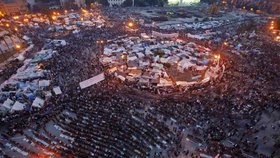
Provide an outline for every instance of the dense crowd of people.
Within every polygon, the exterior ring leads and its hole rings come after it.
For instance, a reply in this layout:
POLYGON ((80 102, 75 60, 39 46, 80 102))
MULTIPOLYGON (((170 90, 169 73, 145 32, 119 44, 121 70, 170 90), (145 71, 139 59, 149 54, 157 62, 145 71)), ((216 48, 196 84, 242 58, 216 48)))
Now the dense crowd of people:
MULTIPOLYGON (((2 123, 4 128, 0 128, 0 157, 36 157, 50 155, 61 157, 178 157, 202 157, 202 153, 213 156, 224 157, 228 155, 235 157, 245 157, 249 155, 257 157, 271 157, 266 154, 260 154, 258 149, 275 140, 270 134, 261 134, 269 129, 269 133, 279 133, 280 125, 279 118, 269 118, 273 122, 270 127, 261 122, 265 113, 275 113, 279 115, 279 70, 280 65, 278 52, 280 48, 279 44, 263 37, 263 33, 245 44, 243 39, 249 39, 249 34, 243 35, 236 39, 227 39, 228 44, 242 43, 240 53, 236 54, 234 48, 226 48, 221 58, 226 65, 225 74, 220 80, 203 85, 190 87, 185 91, 175 92, 163 95, 158 95, 146 90, 130 87, 118 80, 109 76, 105 81, 86 89, 81 90, 78 83, 104 71, 104 67, 99 62, 99 56, 103 46, 97 43, 98 40, 111 40, 124 35, 136 35, 143 31, 149 33, 152 29, 139 25, 139 32, 127 32, 119 18, 115 15, 111 22, 115 27, 90 28, 81 26, 79 34, 70 33, 62 37, 68 42, 66 47, 53 47, 57 52, 53 57, 43 62, 44 68, 50 71, 48 78, 52 81, 50 85, 62 87, 63 95, 53 96, 43 108, 32 113, 28 112, 8 115, 2 123), (196 148, 186 146, 186 138, 190 139, 196 148), (252 51, 257 44, 261 53, 256 53, 252 51), (231 142, 229 146, 226 142, 231 142)), ((42 47, 44 38, 52 38, 45 29, 46 25, 41 28, 27 31, 38 47, 42 47)), ((117 10, 111 9, 104 9, 104 16, 112 17, 117 10)), ((277 152, 273 146, 269 146, 271 152, 277 152)), ((202 42, 211 48, 211 43, 202 42)), ((169 32, 163 30, 156 31, 169 32)))

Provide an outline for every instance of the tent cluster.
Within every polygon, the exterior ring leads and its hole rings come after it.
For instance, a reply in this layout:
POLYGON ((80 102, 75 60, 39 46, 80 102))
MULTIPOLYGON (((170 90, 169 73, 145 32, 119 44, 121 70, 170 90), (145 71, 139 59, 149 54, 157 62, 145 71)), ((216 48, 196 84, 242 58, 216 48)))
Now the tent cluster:
POLYGON ((66 30, 72 30, 74 34, 79 32, 79 30, 78 28, 81 26, 95 26, 100 28, 100 27, 104 26, 105 22, 105 20, 97 13, 92 12, 88 12, 83 14, 73 13, 61 15, 56 17, 55 21, 53 23, 54 25, 48 29, 51 31, 66 30))
MULTIPOLYGON (((2 105, 0 102, 0 110, 5 113, 8 112, 12 112, 25 110, 29 111, 33 108, 39 108, 43 107, 46 100, 52 96, 50 85, 51 85, 51 81, 48 79, 48 75, 49 71, 44 68, 44 61, 51 58, 57 51, 50 49, 46 50, 42 50, 37 53, 32 59, 28 59, 24 60, 24 65, 17 70, 17 73, 12 76, 7 80, 1 84, 0 89, 1 87, 0 94, 0 101, 4 101, 2 105)), ((53 91, 57 95, 62 93, 60 87, 54 87, 53 91)), ((64 47, 65 41, 62 40, 60 44, 64 47)), ((50 42, 53 43, 54 41, 50 42)))
POLYGON ((157 87, 184 86, 188 86, 204 82, 208 82, 212 78, 217 78, 217 75, 220 70, 219 59, 215 59, 210 49, 204 47, 191 42, 187 43, 179 40, 171 40, 165 37, 172 37, 177 35, 175 34, 160 34, 153 32, 156 36, 150 36, 144 33, 141 34, 141 37, 131 37, 118 39, 109 43, 104 49, 104 53, 100 60, 102 64, 108 67, 108 73, 113 75, 123 81, 134 82, 143 85, 157 87))

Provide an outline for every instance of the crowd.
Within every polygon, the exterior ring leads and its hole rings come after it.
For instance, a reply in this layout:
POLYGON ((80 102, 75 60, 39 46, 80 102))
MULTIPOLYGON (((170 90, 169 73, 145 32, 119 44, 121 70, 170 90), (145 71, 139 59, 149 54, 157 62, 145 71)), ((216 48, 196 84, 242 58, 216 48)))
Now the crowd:
MULTIPOLYGON (((145 90, 132 88, 109 76, 104 81, 89 88, 81 90, 78 83, 104 71, 104 67, 99 61, 103 46, 96 42, 101 39, 105 41, 114 39, 120 36, 137 34, 137 32, 127 32, 120 21, 114 21, 114 27, 81 27, 79 33, 69 33, 62 38, 69 44, 65 47, 53 47, 57 52, 53 57, 44 62, 44 68, 50 71, 48 78, 53 86, 60 86, 64 94, 57 96, 53 96, 42 109, 31 113, 27 112, 9 115, 1 123, 0 134, 0 157, 33 157, 46 156, 69 157, 184 157, 203 157, 204 154, 221 157, 245 157, 249 155, 256 157, 270 157, 273 151, 278 152, 269 142, 275 141, 271 135, 279 133, 280 126, 279 121, 279 56, 276 52, 280 50, 279 43, 272 42, 259 36, 241 47, 238 54, 234 54, 234 48, 227 48, 222 55, 222 59, 226 66, 226 71, 221 79, 204 85, 190 87, 187 91, 175 92, 160 96, 145 90), (272 123, 267 124, 261 122, 265 113, 278 114, 276 118, 269 118, 272 123), (259 48, 261 53, 257 54, 251 51, 259 42, 263 42, 259 48), (268 154, 260 154, 264 145, 269 149, 268 154), (191 142, 192 146, 185 145, 191 142), (268 133, 263 135, 263 131, 268 133)), ((45 29, 40 28, 36 31, 30 30, 29 37, 35 40, 44 36, 49 36, 45 29)), ((229 39, 228 43, 241 42, 250 37, 244 36, 237 39, 229 39)), ((116 10, 105 10, 103 14, 109 16, 114 14, 116 10)), ((140 25, 139 32, 143 31, 150 33, 148 29, 140 25)), ((212 43, 207 43, 210 48, 212 43)))

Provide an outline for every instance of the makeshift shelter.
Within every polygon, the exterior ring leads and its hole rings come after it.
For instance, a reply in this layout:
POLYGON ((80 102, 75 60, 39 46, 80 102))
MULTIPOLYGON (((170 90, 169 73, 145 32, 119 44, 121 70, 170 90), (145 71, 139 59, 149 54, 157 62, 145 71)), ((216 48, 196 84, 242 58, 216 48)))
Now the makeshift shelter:
POLYGON ((38 97, 36 97, 32 104, 32 107, 35 107, 40 108, 44 106, 44 102, 46 102, 44 100, 38 97))
POLYGON ((2 106, 9 110, 11 109, 13 104, 14 104, 14 100, 13 102, 12 100, 8 98, 3 104, 2 106))
POLYGON ((60 88, 61 87, 56 86, 58 87, 54 87, 53 90, 56 95, 58 95, 62 94, 62 92, 60 88))
POLYGON ((39 83, 39 87, 44 88, 44 87, 48 87, 50 84, 50 80, 40 80, 39 83))
POLYGON ((11 112, 17 111, 21 111, 24 110, 25 106, 25 105, 17 101, 16 101, 11 110, 11 112))

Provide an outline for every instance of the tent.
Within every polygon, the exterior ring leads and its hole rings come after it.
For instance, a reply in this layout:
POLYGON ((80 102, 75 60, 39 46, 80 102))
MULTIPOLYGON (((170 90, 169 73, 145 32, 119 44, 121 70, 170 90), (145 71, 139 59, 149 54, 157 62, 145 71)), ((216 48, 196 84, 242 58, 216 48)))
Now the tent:
POLYGON ((14 104, 14 100, 13 102, 12 100, 8 98, 3 104, 2 106, 9 110, 11 109, 13 104, 14 104))
POLYGON ((38 97, 36 97, 32 104, 32 107, 35 107, 40 108, 44 106, 44 102, 46 102, 44 100, 38 97))
POLYGON ((50 84, 50 80, 40 80, 39 83, 39 87, 48 87, 50 84))
POLYGON ((16 101, 11 110, 11 112, 16 111, 20 111, 24 110, 25 106, 25 105, 17 101, 16 101))
POLYGON ((53 90, 56 95, 62 94, 62 92, 59 86, 55 87, 54 86, 53 90))

